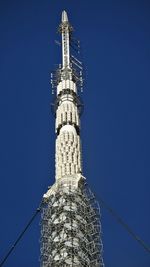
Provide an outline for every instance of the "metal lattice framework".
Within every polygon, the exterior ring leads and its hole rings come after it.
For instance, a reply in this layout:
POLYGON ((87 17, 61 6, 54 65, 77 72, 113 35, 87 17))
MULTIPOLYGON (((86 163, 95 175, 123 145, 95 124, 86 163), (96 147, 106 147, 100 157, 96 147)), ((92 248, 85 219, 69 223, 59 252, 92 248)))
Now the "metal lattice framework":
POLYGON ((98 203, 89 188, 85 185, 77 189, 76 190, 71 183, 67 187, 62 185, 57 187, 55 194, 50 197, 42 212, 41 229, 41 267, 55 267, 59 266, 68 267, 100 267, 104 266, 102 256, 102 244, 100 236, 101 234, 100 215, 100 211, 98 203))

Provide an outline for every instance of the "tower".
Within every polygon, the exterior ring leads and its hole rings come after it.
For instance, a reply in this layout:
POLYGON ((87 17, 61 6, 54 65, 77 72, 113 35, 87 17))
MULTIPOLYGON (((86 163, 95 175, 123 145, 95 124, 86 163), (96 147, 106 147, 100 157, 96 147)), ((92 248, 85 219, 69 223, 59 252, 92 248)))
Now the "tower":
POLYGON ((41 226, 41 267, 83 267, 103 267, 101 235, 100 215, 99 206, 93 194, 87 185, 82 169, 82 159, 80 133, 80 116, 82 112, 82 104, 79 95, 79 89, 82 88, 82 63, 73 55, 71 55, 70 49, 73 41, 78 51, 78 42, 73 39, 73 29, 68 20, 67 12, 63 11, 61 23, 59 27, 59 31, 62 37, 62 62, 52 76, 52 86, 55 90, 55 99, 53 107, 56 119, 55 125, 56 139, 55 168, 55 183, 51 186, 43 197, 45 204, 42 211, 41 226))

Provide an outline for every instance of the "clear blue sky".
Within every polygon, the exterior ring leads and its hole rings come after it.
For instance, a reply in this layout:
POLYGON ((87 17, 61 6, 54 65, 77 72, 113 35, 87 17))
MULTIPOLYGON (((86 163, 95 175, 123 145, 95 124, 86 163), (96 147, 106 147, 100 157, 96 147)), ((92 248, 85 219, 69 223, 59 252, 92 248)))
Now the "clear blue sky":
MULTIPOLYGON (((50 78, 50 73, 54 68, 54 64, 60 62, 60 49, 53 41, 61 37, 55 33, 60 21, 61 10, 66 9, 70 20, 75 30, 75 35, 81 40, 83 53, 84 63, 86 67, 86 81, 83 96, 85 107, 82 119, 82 133, 84 174, 92 188, 98 196, 102 196, 141 237, 150 245, 150 196, 149 192, 150 184, 150 91, 150 1, 142 1, 125 0, 119 1, 104 0, 100 1, 50 0, 41 1, 37 0, 15 1, 5 0, 0 2, 0 124, 0 207, 1 211, 0 246, 0 259, 4 256, 7 250, 25 225, 40 201, 43 194, 54 181, 54 148, 55 144, 54 125, 54 119, 50 111, 50 103, 52 99, 49 82, 50 78)), ((106 267, 150 267, 150 255, 135 241, 128 234, 111 216, 106 210, 101 208, 104 250, 104 259, 106 267)), ((40 235, 39 218, 37 218, 6 263, 5 267, 39 267, 39 241, 40 235)))

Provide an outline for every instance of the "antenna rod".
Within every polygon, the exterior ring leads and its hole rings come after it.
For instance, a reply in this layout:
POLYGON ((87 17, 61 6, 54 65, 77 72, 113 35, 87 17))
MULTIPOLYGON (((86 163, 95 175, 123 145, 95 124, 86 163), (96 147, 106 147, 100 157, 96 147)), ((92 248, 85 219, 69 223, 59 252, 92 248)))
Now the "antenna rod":
POLYGON ((68 68, 70 68, 70 55, 69 42, 69 38, 71 29, 69 23, 67 13, 68 12, 64 11, 63 10, 62 15, 61 31, 62 35, 62 65, 63 69, 68 68))

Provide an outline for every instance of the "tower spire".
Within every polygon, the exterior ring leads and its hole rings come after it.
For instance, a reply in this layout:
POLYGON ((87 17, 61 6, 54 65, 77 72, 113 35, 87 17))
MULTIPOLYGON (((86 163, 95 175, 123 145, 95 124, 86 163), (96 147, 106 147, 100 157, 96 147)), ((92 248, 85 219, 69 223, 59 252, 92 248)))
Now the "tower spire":
POLYGON ((62 24, 64 22, 68 22, 68 16, 66 11, 64 11, 66 10, 62 11, 62 24))
POLYGON ((69 45, 70 41, 69 38, 70 40, 70 34, 72 30, 72 28, 70 24, 69 24, 67 12, 64 10, 62 13, 61 19, 61 23, 59 28, 62 35, 62 65, 63 69, 70 68, 70 49, 69 45))
POLYGON ((73 29, 69 22, 66 11, 63 11, 61 23, 59 27, 59 31, 62 36, 62 62, 52 76, 52 86, 56 89, 54 105, 53 106, 56 119, 55 124, 56 139, 55 162, 55 182, 43 197, 45 202, 45 208, 43 208, 41 234, 41 267, 58 267, 62 266, 67 267, 104 267, 101 255, 102 247, 100 236, 101 227, 100 222, 99 207, 94 196, 85 183, 85 177, 83 176, 80 131, 80 117, 82 109, 82 105, 79 95, 79 89, 82 85, 82 62, 73 55, 70 56, 70 45, 72 40, 71 36, 73 29))

